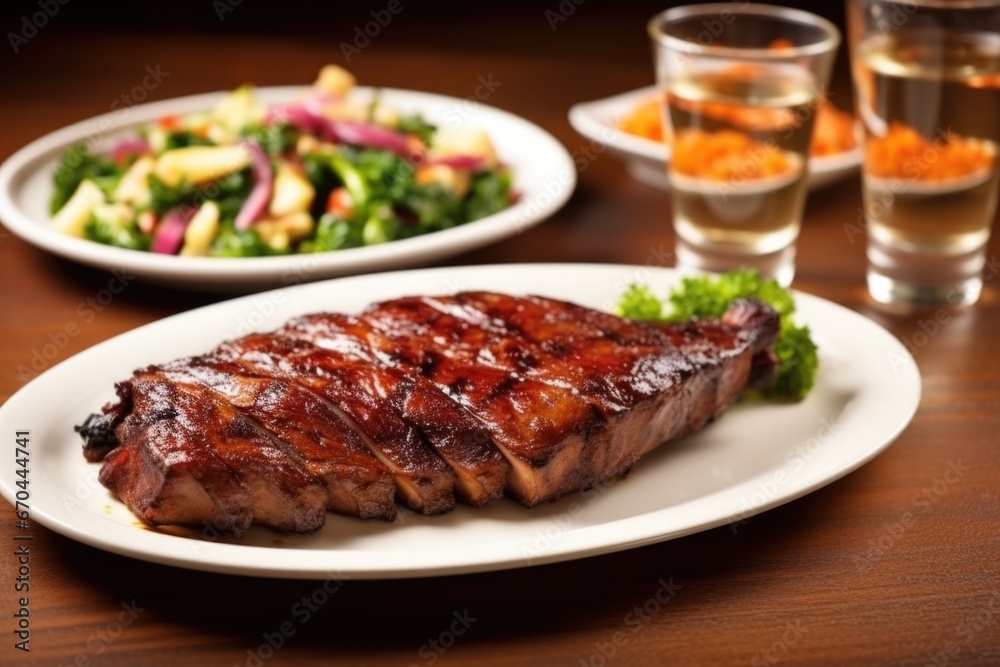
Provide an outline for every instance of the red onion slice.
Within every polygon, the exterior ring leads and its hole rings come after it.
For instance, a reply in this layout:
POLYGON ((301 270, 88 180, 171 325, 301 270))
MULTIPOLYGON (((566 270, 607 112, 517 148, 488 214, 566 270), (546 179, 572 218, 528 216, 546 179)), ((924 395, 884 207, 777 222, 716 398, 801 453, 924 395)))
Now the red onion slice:
POLYGON ((318 116, 322 116, 326 105, 340 100, 341 96, 319 90, 313 89, 301 100, 301 106, 310 113, 318 116))
POLYGON ((122 138, 115 142, 108 151, 111 158, 117 162, 122 163, 126 161, 130 156, 143 154, 149 152, 150 146, 147 140, 143 138, 122 138))
POLYGON ((344 143, 366 147, 387 150, 406 158, 414 158, 414 151, 408 136, 385 127, 368 123, 334 120, 313 112, 302 103, 271 107, 266 117, 266 123, 272 123, 278 121, 287 123, 307 132, 317 135, 323 140, 335 143, 344 143))
POLYGON ((449 166, 453 168, 474 171, 481 169, 484 165, 484 159, 478 156, 466 155, 452 155, 452 156, 430 157, 423 164, 434 165, 442 165, 449 166))
POLYGON ((254 181, 253 186, 246 200, 235 217, 234 226, 237 230, 245 231, 258 219, 263 215, 272 195, 272 169, 268 157, 265 152, 255 140, 247 140, 243 144, 251 156, 252 177, 254 181))
POLYGON ((177 253, 182 245, 186 228, 196 212, 196 208, 189 206, 182 206, 168 211, 157 227, 150 249, 155 253, 172 255, 177 253))
POLYGON ((312 134, 322 135, 321 123, 322 117, 311 112, 302 105, 292 104, 290 105, 277 105, 269 108, 265 116, 265 124, 270 125, 276 122, 286 123, 292 125, 312 134))
POLYGON ((340 141, 351 144, 387 150, 404 157, 409 157, 412 151, 406 136, 393 130, 372 124, 341 121, 330 121, 333 130, 340 141))

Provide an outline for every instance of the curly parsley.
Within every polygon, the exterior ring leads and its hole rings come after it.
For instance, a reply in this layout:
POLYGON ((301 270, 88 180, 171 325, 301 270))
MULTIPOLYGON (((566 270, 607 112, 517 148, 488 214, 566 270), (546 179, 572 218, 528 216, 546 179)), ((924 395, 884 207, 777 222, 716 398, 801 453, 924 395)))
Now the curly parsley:
POLYGON ((617 314, 637 320, 670 322, 687 320, 698 317, 717 317, 722 315, 733 301, 740 298, 755 298, 770 304, 781 316, 781 329, 773 350, 778 360, 777 378, 773 386, 763 392, 765 396, 795 401, 803 400, 814 384, 818 365, 817 349, 807 326, 794 323, 791 316, 796 311, 792 294, 772 279, 764 279, 756 271, 745 269, 716 276, 687 277, 662 301, 647 286, 632 284, 622 296, 615 309, 617 314))

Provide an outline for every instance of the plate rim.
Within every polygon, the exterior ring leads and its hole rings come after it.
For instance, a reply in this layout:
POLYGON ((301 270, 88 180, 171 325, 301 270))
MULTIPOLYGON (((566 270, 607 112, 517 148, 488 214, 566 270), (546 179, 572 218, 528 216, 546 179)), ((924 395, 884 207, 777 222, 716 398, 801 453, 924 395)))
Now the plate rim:
MULTIPOLYGON (((877 323, 852 310, 823 298, 796 291, 795 296, 800 309, 820 309, 868 330, 896 354, 905 374, 901 413, 876 444, 860 449, 850 462, 831 473, 816 475, 774 496, 745 514, 719 516, 665 534, 647 530, 629 534, 629 539, 603 540, 578 548, 557 548, 526 563, 522 555, 498 557, 495 543, 492 551, 479 545, 457 548, 435 565, 407 565, 374 559, 370 568, 346 572, 317 567, 316 561, 328 550, 295 550, 302 562, 295 568, 248 562, 234 564, 225 557, 232 550, 263 551, 273 556, 290 553, 251 545, 210 544, 216 560, 177 556, 145 545, 146 539, 136 547, 116 539, 116 532, 141 529, 116 523, 109 537, 91 534, 33 503, 32 518, 60 534, 101 549, 151 562, 211 572, 280 578, 315 579, 334 574, 354 578, 415 578, 509 569, 583 558, 673 539, 730 523, 736 518, 747 518, 797 499, 853 472, 890 446, 911 421, 919 404, 921 387, 919 371, 914 360, 903 344, 877 323), (479 551, 478 558, 470 558, 467 551, 479 551)), ((532 279, 535 274, 602 271, 614 276, 649 268, 629 265, 603 264, 512 264, 430 268, 345 277, 223 301, 153 321, 104 341, 56 365, 20 389, 0 407, 0 425, 12 425, 12 413, 52 377, 60 377, 72 364, 113 351, 122 338, 158 329, 165 322, 195 319, 206 311, 234 309, 257 298, 291 290, 326 290, 333 282, 394 281, 413 275, 477 274, 490 276, 490 281, 498 281, 505 271, 526 271, 532 279)), ((641 524, 662 515, 733 493, 738 487, 726 486, 706 495, 635 515, 584 527, 566 534, 572 538, 563 544, 586 539, 596 533, 619 532, 628 522, 641 524)), ((684 272, 666 268, 654 269, 653 276, 675 283, 684 272)), ((147 530, 154 547, 179 538, 147 530)), ((13 489, 6 476, 0 477, 0 494, 12 503, 13 489)), ((770 468, 741 484, 746 486, 781 467, 770 468)))
MULTIPOLYGON (((87 132, 99 127, 105 121, 112 123, 112 128, 101 135, 98 142, 129 132, 165 113, 194 113, 207 108, 230 91, 224 90, 175 97, 129 106, 130 118, 116 127, 113 123, 121 110, 102 113, 50 131, 14 151, 0 166, 0 218, 11 232, 29 244, 54 255, 106 270, 123 269, 153 283, 177 285, 197 289, 226 289, 243 283, 277 285, 295 284, 283 278, 291 274, 323 279, 373 270, 401 268, 482 247, 519 234, 551 217, 568 202, 577 185, 577 173, 569 151, 553 134, 527 118, 498 107, 476 102, 476 112, 499 118, 505 123, 536 135, 543 145, 517 150, 527 163, 544 154, 548 163, 543 167, 553 178, 503 211, 459 226, 380 245, 324 253, 244 258, 222 258, 169 256, 108 246, 62 234, 30 215, 18 205, 18 191, 25 179, 53 165, 53 157, 74 143, 86 140, 87 132), (205 280, 218 282, 204 285, 205 280), (182 106, 186 111, 173 110, 182 106)), ((360 86, 354 89, 360 97, 377 93, 398 105, 408 98, 417 104, 458 105, 466 100, 436 93, 401 88, 360 86)), ((309 89, 308 85, 254 87, 256 96, 287 99, 309 89)))

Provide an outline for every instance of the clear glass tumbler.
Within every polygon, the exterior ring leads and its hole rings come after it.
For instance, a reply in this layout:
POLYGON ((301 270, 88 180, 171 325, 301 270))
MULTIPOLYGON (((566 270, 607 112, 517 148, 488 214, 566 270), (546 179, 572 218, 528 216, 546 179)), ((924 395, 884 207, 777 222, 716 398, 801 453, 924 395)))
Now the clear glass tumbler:
POLYGON ((677 7, 654 16, 647 25, 653 44, 658 84, 663 94, 664 126, 671 129, 671 155, 668 172, 672 188, 673 217, 679 265, 712 271, 751 267, 787 286, 794 274, 795 241, 799 233, 807 190, 807 163, 817 107, 823 100, 841 34, 832 23, 807 12, 782 7, 744 3, 712 3, 677 7))
POLYGON ((863 215, 868 258, 867 281, 870 294, 878 302, 915 306, 968 305, 980 298, 986 246, 996 211, 998 187, 997 145, 1000 140, 1000 0, 922 0, 916 1, 848 0, 848 29, 858 113, 864 125, 863 215))

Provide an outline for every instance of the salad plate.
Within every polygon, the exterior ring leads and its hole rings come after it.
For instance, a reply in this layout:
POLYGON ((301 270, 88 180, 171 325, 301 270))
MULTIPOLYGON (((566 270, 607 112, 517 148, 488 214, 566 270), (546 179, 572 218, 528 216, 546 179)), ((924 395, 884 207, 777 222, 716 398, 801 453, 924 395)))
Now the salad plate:
MULTIPOLYGON (((288 317, 323 310, 357 312, 374 301, 412 294, 443 294, 473 288, 520 294, 537 293, 604 309, 612 308, 629 284, 640 281, 662 295, 682 277, 675 270, 615 265, 531 264, 426 269, 357 276, 295 286, 235 299, 166 318, 118 336, 74 356, 36 378, 0 407, 0 427, 6 432, 28 431, 30 519, 84 544, 142 560, 207 571, 284 578, 400 578, 465 573, 532 566, 629 549, 727 525, 737 534, 751 516, 801 497, 850 473, 882 452, 910 422, 920 398, 920 376, 912 357, 897 339, 863 316, 812 295, 796 293, 797 319, 810 327, 819 349, 820 366, 815 387, 802 403, 738 403, 714 424, 645 455, 628 476, 529 510, 503 499, 479 509, 460 507, 445 515, 420 516, 403 509, 395 522, 365 521, 331 514, 321 531, 308 535, 285 535, 255 527, 240 539, 192 529, 149 529, 97 482, 100 465, 86 463, 74 426, 114 396, 113 383, 130 375, 135 368, 205 351, 234 336, 278 328, 288 317)), ((19 490, 12 466, 0 478, 0 493, 13 504, 19 490)))
MULTIPOLYGON (((427 234, 380 244, 319 253, 239 258, 199 257, 164 255, 109 246, 64 234, 51 227, 48 207, 54 191, 52 179, 59 160, 70 147, 83 143, 94 150, 104 150, 123 138, 135 136, 139 128, 163 117, 192 114, 212 109, 228 92, 209 93, 138 105, 78 122, 40 138, 13 154, 0 168, 0 218, 10 231, 35 246, 59 256, 107 270, 123 270, 145 281, 192 289, 222 291, 250 291, 334 277, 425 264, 512 237, 552 216, 569 198, 576 184, 576 172, 570 155, 554 137, 531 122, 503 110, 450 97, 400 89, 358 87, 351 91, 351 98, 364 101, 378 94, 379 103, 404 114, 419 114, 438 127, 478 127, 488 132, 500 160, 513 174, 512 190, 519 194, 516 202, 503 211, 465 224, 427 234)), ((258 101, 268 106, 287 104, 309 92, 307 86, 261 87, 253 92, 258 101)))
MULTIPOLYGON (((664 143, 625 132, 617 126, 618 121, 631 113, 640 103, 658 93, 654 85, 601 99, 574 105, 569 112, 569 120, 574 129, 582 135, 607 147, 609 151, 624 160, 629 173, 638 181, 668 191, 670 187, 666 166, 670 159, 670 148, 664 143)), ((859 147, 844 152, 809 158, 808 163, 809 174, 808 182, 810 190, 817 190, 837 182, 858 171, 862 157, 859 147)))

